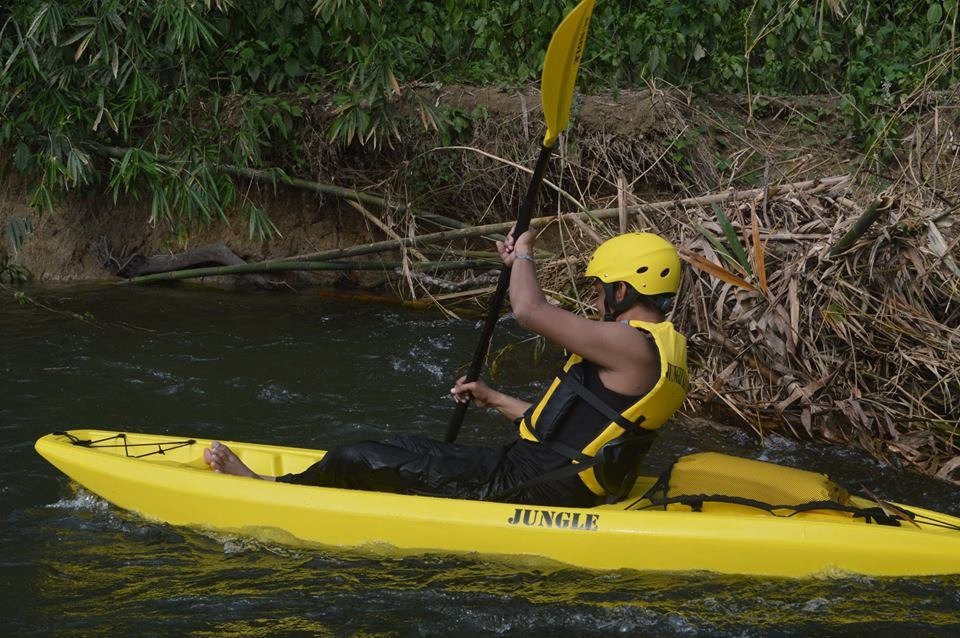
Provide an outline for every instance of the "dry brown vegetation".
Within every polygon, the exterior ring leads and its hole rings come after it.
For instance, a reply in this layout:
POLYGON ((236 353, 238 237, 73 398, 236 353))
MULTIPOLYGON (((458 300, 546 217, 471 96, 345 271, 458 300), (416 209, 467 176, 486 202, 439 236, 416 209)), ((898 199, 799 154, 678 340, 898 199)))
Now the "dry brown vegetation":
MULTIPOLYGON (((657 231, 675 241, 689 264, 674 320, 689 337, 693 386, 687 410, 737 420, 762 434, 772 429, 861 446, 872 454, 960 484, 960 445, 957 440, 960 409, 960 277, 956 215, 960 201, 958 113, 953 96, 931 96, 918 122, 887 156, 856 151, 825 122, 813 122, 813 109, 829 110, 830 100, 769 101, 748 120, 730 104, 703 104, 678 93, 653 90, 640 95, 587 99, 550 175, 540 215, 558 214, 545 229, 542 245, 552 253, 539 264, 542 283, 560 303, 577 306, 577 277, 596 243, 624 228, 657 231), (867 215, 876 219, 840 250, 840 238, 867 215), (577 211, 608 211, 579 219, 559 215, 577 211), (848 179, 819 184, 816 178, 847 174, 848 179), (815 180, 796 189, 783 185, 805 180, 815 180)), ((454 148, 427 149, 398 163, 402 168, 365 181, 405 202, 410 196, 411 168, 426 160, 464 177, 419 191, 417 203, 475 224, 507 220, 525 185, 537 120, 534 98, 458 89, 446 98, 466 108, 484 104, 491 116, 475 128, 472 143, 454 148)), ((398 277, 400 294, 446 305, 467 300, 482 306, 486 287, 471 270, 462 277, 398 277)), ((399 236, 429 231, 410 213, 385 215, 399 236)), ((447 246, 447 256, 478 245, 454 242, 447 246)))

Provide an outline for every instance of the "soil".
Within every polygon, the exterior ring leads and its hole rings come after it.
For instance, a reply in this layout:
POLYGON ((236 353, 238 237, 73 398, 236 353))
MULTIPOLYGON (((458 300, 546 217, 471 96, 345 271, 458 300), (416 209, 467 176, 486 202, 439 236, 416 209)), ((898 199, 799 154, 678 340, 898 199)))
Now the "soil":
MULTIPOLYGON (((280 230, 281 235, 263 242, 250 238, 244 221, 240 219, 192 229, 186 238, 163 225, 149 223, 149 207, 133 202, 113 202, 107 197, 72 198, 59 204, 53 213, 41 214, 29 207, 29 197, 22 185, 9 182, 0 190, 0 227, 4 227, 14 216, 30 217, 33 229, 19 252, 10 262, 26 267, 35 281, 70 281, 115 279, 116 265, 103 262, 107 253, 120 263, 133 254, 147 255, 172 254, 191 248, 222 241, 247 262, 254 261, 373 241, 375 236, 364 227, 352 210, 345 211, 333 201, 319 206, 316 197, 290 189, 280 189, 274 196, 258 202, 280 230)), ((332 286, 341 275, 298 273, 298 281, 332 286)), ((220 286, 229 284, 228 277, 206 282, 220 286)))

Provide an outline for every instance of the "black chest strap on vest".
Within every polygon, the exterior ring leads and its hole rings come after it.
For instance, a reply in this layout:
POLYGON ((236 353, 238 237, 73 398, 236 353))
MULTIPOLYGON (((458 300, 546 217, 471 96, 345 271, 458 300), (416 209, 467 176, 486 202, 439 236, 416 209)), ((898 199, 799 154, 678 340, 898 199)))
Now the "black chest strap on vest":
MULTIPOLYGON (((573 447, 555 440, 547 440, 537 442, 573 462, 524 482, 518 486, 491 496, 488 500, 499 500, 513 496, 530 487, 576 475, 607 460, 603 452, 611 452, 618 447, 646 442, 657 434, 653 431, 643 429, 638 424, 644 420, 642 416, 637 424, 628 420, 572 375, 565 371, 565 382, 571 386, 575 393, 611 422, 616 423, 625 430, 624 434, 604 444, 595 456, 589 456, 573 447)), ((615 498, 620 495, 610 495, 615 498)))
POLYGON ((617 411, 604 401, 574 376, 565 371, 563 382, 569 384, 576 394, 611 422, 615 423, 628 432, 638 433, 642 429, 638 426, 645 418, 641 416, 639 421, 635 423, 625 418, 621 413, 617 411))
MULTIPOLYGON (((647 435, 652 437, 654 432, 641 428, 638 424, 628 420, 573 376, 568 374, 564 381, 571 386, 575 393, 611 422, 615 423, 625 430, 625 434, 612 440, 603 446, 618 446, 626 442, 624 438, 634 438, 647 435)), ((567 473, 566 475, 579 473, 597 464, 601 459, 597 456, 589 456, 571 446, 552 439, 539 441, 539 443, 578 464, 573 466, 576 471, 567 473)), ((538 476, 537 483, 545 482, 538 476)), ((643 421, 642 415, 639 422, 643 421)))

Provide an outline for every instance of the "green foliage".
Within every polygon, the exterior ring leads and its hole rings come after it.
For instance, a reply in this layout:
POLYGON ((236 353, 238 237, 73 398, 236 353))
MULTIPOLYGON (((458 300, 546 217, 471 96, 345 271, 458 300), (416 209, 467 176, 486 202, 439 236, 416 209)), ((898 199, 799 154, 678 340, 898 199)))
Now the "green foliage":
POLYGON ((248 218, 248 232, 250 238, 256 237, 261 241, 267 238, 272 238, 275 234, 280 235, 279 231, 273 223, 260 208, 250 203, 248 203, 244 208, 248 218))
POLYGON ((33 230, 32 221, 29 217, 15 216, 10 218, 0 231, 0 235, 5 239, 6 251, 0 249, 0 283, 25 283, 31 278, 28 270, 22 266, 11 263, 11 255, 15 257, 20 252, 27 237, 33 230))
POLYGON ((739 238, 735 229, 718 204, 714 203, 712 207, 720 225, 724 232, 725 237, 736 262, 745 274, 752 274, 752 270, 744 248, 739 238))
POLYGON ((22 266, 10 263, 9 256, 0 253, 0 283, 23 284, 30 280, 30 274, 28 270, 22 266))
POLYGON ((441 131, 441 141, 443 145, 452 145, 462 136, 466 136, 473 124, 489 118, 489 114, 485 106, 477 106, 469 110, 459 107, 446 107, 441 110, 441 118, 447 124, 441 131))
POLYGON ((22 216, 13 216, 2 229, 2 234, 6 240, 8 248, 10 253, 15 256, 20 252, 27 237, 33 230, 33 226, 31 218, 22 216))
MULTIPOLYGON (((445 144, 467 131, 479 114, 437 108, 415 88, 437 82, 520 85, 536 82, 550 34, 576 0, 268 0, 11 0, 0 6, 0 174, 12 169, 28 177, 36 207, 51 211, 58 196, 75 189, 95 188, 151 201, 151 221, 178 228, 223 218, 238 207, 237 189, 219 166, 305 168, 299 146, 306 104, 332 114, 324 134, 335 145, 365 144, 377 151, 403 138, 412 125, 437 132, 445 144), (133 148, 126 156, 105 159, 97 146, 133 148)), ((958 0, 919 0, 915 2, 763 0, 625 0, 597 3, 578 87, 585 92, 639 87, 656 78, 702 91, 758 95, 832 93, 843 97, 840 115, 867 146, 878 145, 895 133, 905 108, 899 99, 922 88, 945 88, 957 79, 957 53, 953 46, 958 0)), ((269 219, 246 211, 252 234, 270 236, 269 219)))
POLYGON ((746 275, 750 275, 753 271, 744 247, 737 234, 736 230, 719 205, 713 203, 712 208, 727 241, 726 246, 707 229, 699 224, 694 224, 700 233, 708 240, 716 252, 730 265, 746 275))

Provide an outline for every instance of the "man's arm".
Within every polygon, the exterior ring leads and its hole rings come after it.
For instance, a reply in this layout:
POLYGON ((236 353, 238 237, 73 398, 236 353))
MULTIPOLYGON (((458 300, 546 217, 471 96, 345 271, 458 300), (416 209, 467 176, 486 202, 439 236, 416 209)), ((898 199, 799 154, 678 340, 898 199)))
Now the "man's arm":
POLYGON ((515 243, 509 234, 506 241, 497 245, 505 264, 512 266, 509 292, 512 313, 522 326, 616 374, 623 372, 628 376, 612 389, 628 394, 636 394, 636 371, 656 365, 657 353, 650 343, 636 330, 619 323, 594 321, 552 305, 547 301, 537 280, 534 264, 525 258, 517 259, 515 255, 531 255, 535 236, 528 230, 515 243))
POLYGON ((478 407, 487 407, 496 409, 511 421, 515 420, 525 413, 531 404, 522 400, 493 389, 480 380, 469 383, 465 382, 466 377, 460 377, 450 392, 458 402, 466 402, 472 399, 478 407))

